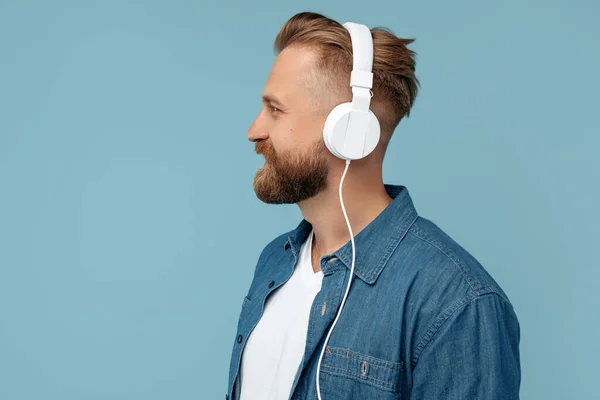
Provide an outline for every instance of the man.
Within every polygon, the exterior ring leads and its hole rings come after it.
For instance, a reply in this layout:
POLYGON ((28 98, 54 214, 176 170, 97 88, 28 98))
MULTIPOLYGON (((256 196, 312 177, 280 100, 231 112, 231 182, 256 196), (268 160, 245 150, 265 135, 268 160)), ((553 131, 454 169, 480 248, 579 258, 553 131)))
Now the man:
POLYGON ((346 163, 327 150, 323 141, 323 124, 332 108, 353 98, 349 85, 352 62, 352 44, 348 32, 341 24, 316 13, 299 13, 286 22, 274 41, 277 56, 262 94, 263 107, 248 131, 248 139, 255 143, 255 151, 265 157, 265 164, 256 175, 253 185, 258 199, 269 204, 298 204, 304 218, 296 228, 273 239, 260 254, 252 282, 242 307, 231 359, 227 399, 317 399, 317 367, 325 340, 343 299, 348 279, 353 281, 338 321, 327 343, 320 366, 319 387, 321 399, 518 399, 520 386, 519 323, 508 297, 477 260, 432 222, 418 215, 405 186, 382 183, 382 164, 387 145, 401 119, 408 115, 417 93, 414 53, 406 48, 413 40, 401 39, 382 29, 371 29, 374 51, 372 109, 381 124, 381 139, 376 149, 366 157, 352 162, 343 184, 343 201, 354 235, 356 254, 354 272, 351 278, 352 246, 337 190, 346 163))

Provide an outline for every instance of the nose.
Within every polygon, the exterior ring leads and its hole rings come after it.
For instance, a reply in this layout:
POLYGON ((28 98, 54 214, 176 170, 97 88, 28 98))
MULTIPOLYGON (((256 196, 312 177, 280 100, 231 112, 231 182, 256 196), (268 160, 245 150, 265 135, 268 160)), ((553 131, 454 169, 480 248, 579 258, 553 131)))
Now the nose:
POLYGON ((267 128, 261 121, 261 116, 260 114, 251 125, 248 130, 247 135, 248 140, 252 142, 256 142, 258 141, 267 139, 269 137, 267 128))

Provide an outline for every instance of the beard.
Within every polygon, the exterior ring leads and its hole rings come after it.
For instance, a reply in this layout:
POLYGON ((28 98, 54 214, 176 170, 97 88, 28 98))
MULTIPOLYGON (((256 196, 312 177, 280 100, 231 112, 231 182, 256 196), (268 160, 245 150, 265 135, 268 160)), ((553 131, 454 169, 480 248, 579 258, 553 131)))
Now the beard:
POLYGON ((280 154, 276 153, 273 147, 266 141, 256 142, 256 153, 265 155, 265 165, 256 174, 254 180, 254 188, 257 198, 268 204, 293 204, 310 198, 318 194, 327 187, 328 165, 328 160, 325 154, 326 148, 323 140, 319 140, 303 153, 299 153, 295 151, 290 151, 280 154))

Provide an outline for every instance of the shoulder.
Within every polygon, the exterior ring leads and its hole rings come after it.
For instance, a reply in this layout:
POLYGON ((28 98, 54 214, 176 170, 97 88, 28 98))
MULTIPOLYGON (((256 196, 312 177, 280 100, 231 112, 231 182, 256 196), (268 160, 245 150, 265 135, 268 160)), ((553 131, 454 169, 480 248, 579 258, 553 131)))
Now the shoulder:
MULTIPOLYGON (((398 247, 393 258, 393 265, 388 274, 398 274, 396 281, 403 289, 399 291, 404 294, 404 303, 411 305, 405 309, 403 319, 412 339, 414 363, 422 349, 442 327, 450 323, 465 310, 474 310, 480 315, 473 320, 503 319, 514 325, 518 325, 513 307, 507 295, 492 276, 474 256, 433 222, 423 217, 418 217, 398 247)), ((475 325, 467 329, 478 329, 475 325)))
POLYGON ((480 262, 465 248, 444 231, 440 227, 430 220, 419 216, 408 232, 407 237, 408 251, 413 253, 415 259, 421 261, 414 265, 427 275, 435 275, 439 283, 451 281, 462 289, 456 295, 467 293, 477 296, 491 293, 495 293, 510 304, 509 298, 498 283, 480 262))

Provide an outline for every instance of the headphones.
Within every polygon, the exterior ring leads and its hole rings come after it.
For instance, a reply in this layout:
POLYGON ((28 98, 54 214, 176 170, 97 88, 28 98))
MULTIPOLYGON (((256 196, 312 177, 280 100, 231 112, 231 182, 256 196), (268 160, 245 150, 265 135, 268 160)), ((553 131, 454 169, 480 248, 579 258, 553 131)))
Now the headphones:
POLYGON ((364 158, 374 150, 380 140, 380 125, 378 119, 369 108, 372 94, 373 75, 372 71, 373 61, 373 41, 370 29, 366 25, 348 22, 342 25, 350 34, 352 44, 353 60, 353 68, 351 73, 350 84, 353 96, 352 101, 337 105, 328 115, 323 130, 323 138, 326 146, 336 157, 348 161, 364 158))
POLYGON ((342 25, 349 31, 352 43, 353 61, 350 83, 353 95, 352 101, 337 105, 327 117, 323 130, 323 136, 326 146, 335 156, 346 161, 345 169, 340 179, 339 196, 341 205, 350 235, 350 239, 352 246, 352 264, 347 287, 336 317, 326 337, 318 362, 316 374, 316 386, 318 400, 321 400, 320 387, 320 372, 322 359, 332 332, 338 320, 348 294, 352 280, 355 266, 356 251, 353 231, 345 207, 342 195, 342 185, 351 161, 366 157, 374 150, 380 138, 380 125, 374 113, 369 109, 372 92, 373 75, 372 71, 373 61, 373 42, 370 30, 367 26, 350 22, 342 25))

